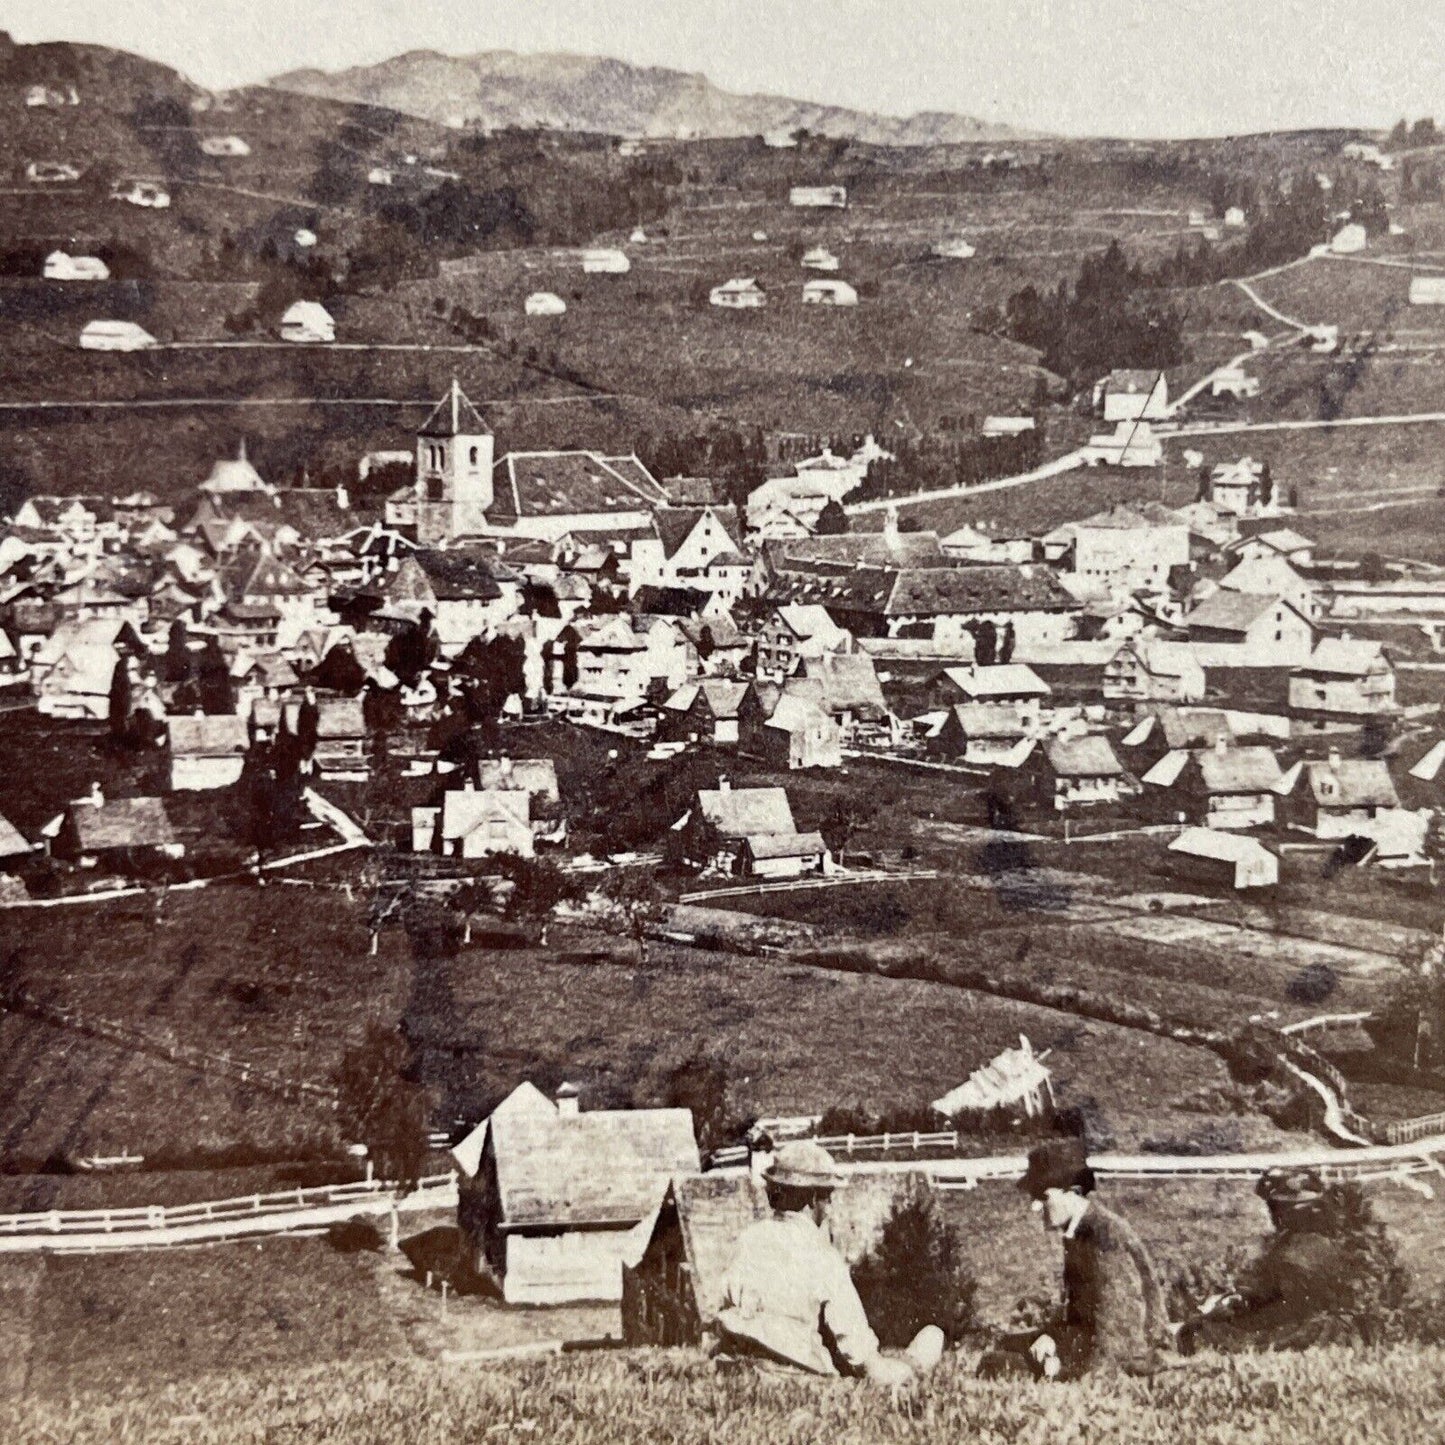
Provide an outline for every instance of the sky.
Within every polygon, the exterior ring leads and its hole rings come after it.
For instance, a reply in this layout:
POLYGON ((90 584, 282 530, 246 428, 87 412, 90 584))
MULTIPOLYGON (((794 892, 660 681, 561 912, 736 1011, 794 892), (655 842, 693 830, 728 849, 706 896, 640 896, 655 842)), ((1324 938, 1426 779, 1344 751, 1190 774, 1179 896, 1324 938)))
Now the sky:
POLYGON ((232 87, 301 67, 336 68, 371 63, 413 48, 463 54, 495 49, 591 54, 703 73, 724 89, 765 92, 899 115, 939 109, 1064 135, 1157 136, 1215 135, 1318 126, 1386 126, 1401 116, 1445 115, 1445 7, 1427 0, 729 0, 248 0, 5 0, 0 22, 18 41, 81 40, 127 49, 170 64, 207 88, 232 87))

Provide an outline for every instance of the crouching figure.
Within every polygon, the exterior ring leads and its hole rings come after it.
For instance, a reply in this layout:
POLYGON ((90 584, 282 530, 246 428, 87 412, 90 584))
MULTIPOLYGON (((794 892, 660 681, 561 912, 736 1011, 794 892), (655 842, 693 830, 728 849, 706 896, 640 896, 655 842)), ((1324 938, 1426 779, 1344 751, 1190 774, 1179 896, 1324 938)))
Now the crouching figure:
POLYGON ((765 1370, 823 1376, 854 1375, 897 1392, 913 1388, 939 1362, 945 1340, 940 1328, 925 1326, 902 1353, 883 1352, 868 1319, 844 1258, 820 1228, 828 1199, 843 1181, 828 1151, 811 1141, 780 1145, 763 1175, 772 1217, 754 1222, 740 1236, 723 1284, 723 1304, 716 1321, 720 1360, 748 1362, 765 1370))
POLYGON ((1326 1184, 1317 1170, 1308 1167, 1268 1170, 1255 1189, 1267 1206, 1275 1232, 1232 1291, 1212 1296, 1179 1330, 1179 1349, 1184 1355, 1208 1348, 1230 1353, 1252 1350, 1285 1350, 1325 1343, 1371 1343, 1387 1326, 1391 1315, 1402 1303, 1406 1282, 1386 1233, 1374 1219, 1360 1186, 1350 1183, 1326 1184))
POLYGON ((981 1359, 978 1374, 986 1378, 1074 1379, 1092 1370, 1113 1369, 1136 1375, 1151 1374, 1164 1367, 1161 1352, 1170 1342, 1163 1297, 1151 1258, 1131 1225, 1092 1197, 1096 1182, 1080 1139, 1051 1140, 1030 1151, 1026 1173, 1019 1184, 1047 1229, 1063 1237, 1063 1297, 1061 1310, 1046 1327, 1005 1336, 981 1359))

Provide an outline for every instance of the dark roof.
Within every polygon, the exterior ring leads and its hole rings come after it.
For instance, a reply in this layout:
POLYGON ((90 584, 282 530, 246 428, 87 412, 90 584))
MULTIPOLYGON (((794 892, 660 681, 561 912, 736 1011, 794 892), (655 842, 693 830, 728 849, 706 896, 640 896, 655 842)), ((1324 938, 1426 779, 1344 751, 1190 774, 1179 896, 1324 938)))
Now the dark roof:
POLYGON ((476 435, 491 434, 489 428, 454 378, 447 393, 437 405, 418 432, 419 436, 446 438, 461 435, 476 435))
POLYGON ((660 504, 666 504, 670 499, 667 491, 641 460, 634 453, 623 456, 611 456, 602 458, 610 467, 640 492, 660 504))
POLYGON ((1097 777, 1122 776, 1125 772, 1106 737, 1095 734, 1072 739, 1056 739, 1047 744, 1046 753, 1050 767, 1060 776, 1080 776, 1097 777))
POLYGON ((182 715, 167 717, 166 724, 168 743, 172 756, 219 757, 244 754, 248 746, 248 733, 245 719, 234 714, 187 716, 182 715))
POLYGON ((678 618, 688 618, 696 616, 707 603, 708 595, 695 589, 680 587, 665 587, 645 584, 637 588, 629 603, 629 610, 638 615, 664 616, 678 618))
POLYGON ((1216 746, 1221 737, 1229 741, 1233 740, 1233 728, 1225 711, 1214 709, 1182 709, 1162 707, 1158 712, 1167 746, 1171 749, 1193 749, 1216 746))
POLYGON ((736 548, 742 545, 736 509, 729 506, 706 506, 697 508, 687 507, 661 507, 654 514, 654 521, 658 537, 662 540, 665 556, 672 557, 710 511, 736 548))
POLYGON ((699 791, 696 802, 704 818, 725 838, 743 838, 765 833, 795 833, 794 822, 786 792, 782 787, 751 787, 699 791))
POLYGON ((417 576, 419 569, 437 601, 469 599, 494 600, 502 595, 496 579, 497 567, 495 559, 487 555, 448 550, 418 549, 403 561, 385 588, 385 596, 389 602, 422 601, 428 600, 417 576))
POLYGON ((130 847, 158 847, 176 843, 175 835, 161 799, 156 796, 107 800, 99 807, 86 803, 75 803, 70 810, 81 852, 130 847))
POLYGON ((764 1190, 746 1173, 718 1172, 675 1179, 669 1187, 668 1203, 675 1209, 686 1259, 691 1268, 690 1278, 694 1302, 701 1322, 709 1324, 722 1306, 725 1275, 735 1253, 739 1236, 750 1224, 768 1218, 771 1213, 764 1190))
POLYGON ((1291 605, 1274 595, 1243 593, 1221 588, 1203 602, 1184 619, 1185 626, 1191 629, 1197 628, 1244 633, 1261 617, 1278 604, 1291 605))
POLYGON ((774 570, 820 571, 846 569, 862 565, 877 567, 932 567, 945 565, 949 559, 943 553, 937 532, 926 531, 913 533, 861 533, 819 536, 767 543, 763 549, 774 570))
POLYGON ((647 510, 658 503, 659 497, 596 454, 587 451, 511 453, 498 462, 495 471, 495 500, 487 515, 494 520, 536 516, 589 515, 647 510))
POLYGON ((1077 610, 1078 604, 1047 567, 1028 565, 1013 566, 985 565, 916 569, 899 572, 885 609, 888 616, 934 616, 951 614, 1044 611, 1057 612, 1077 610))
POLYGON ((821 691, 820 705, 830 714, 852 713, 876 719, 887 716, 888 709, 872 658, 864 653, 825 653, 817 657, 804 659, 802 679, 819 684, 821 691))

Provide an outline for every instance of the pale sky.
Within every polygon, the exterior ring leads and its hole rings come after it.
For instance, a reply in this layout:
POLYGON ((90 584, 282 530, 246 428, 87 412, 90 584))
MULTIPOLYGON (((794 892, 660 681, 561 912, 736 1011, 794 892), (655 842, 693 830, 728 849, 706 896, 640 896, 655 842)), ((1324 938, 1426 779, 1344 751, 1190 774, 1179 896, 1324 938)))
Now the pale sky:
POLYGON ((1333 125, 1387 125, 1401 115, 1445 117, 1445 5, 1421 0, 728 0, 230 0, 7 0, 0 21, 18 40, 71 39, 114 45, 164 61, 212 89, 236 85, 306 65, 328 69, 378 61, 411 48, 464 54, 493 49, 596 54, 706 74, 724 89, 767 92, 902 115, 921 110, 947 110, 1063 134, 1180 136, 1333 125))

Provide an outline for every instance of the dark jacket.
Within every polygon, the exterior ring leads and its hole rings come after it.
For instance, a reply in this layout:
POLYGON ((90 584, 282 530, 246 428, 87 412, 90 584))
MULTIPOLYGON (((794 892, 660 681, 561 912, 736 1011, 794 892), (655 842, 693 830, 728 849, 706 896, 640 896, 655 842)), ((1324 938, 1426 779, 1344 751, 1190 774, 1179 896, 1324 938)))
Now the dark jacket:
POLYGON ((1168 1342, 1167 1320, 1161 1290, 1151 1259, 1133 1227, 1093 1199, 1072 1237, 1064 1240, 1064 1308, 1061 1350, 1065 1372, 1073 1375, 1101 1365, 1136 1371, 1152 1369, 1157 1351, 1168 1342))

